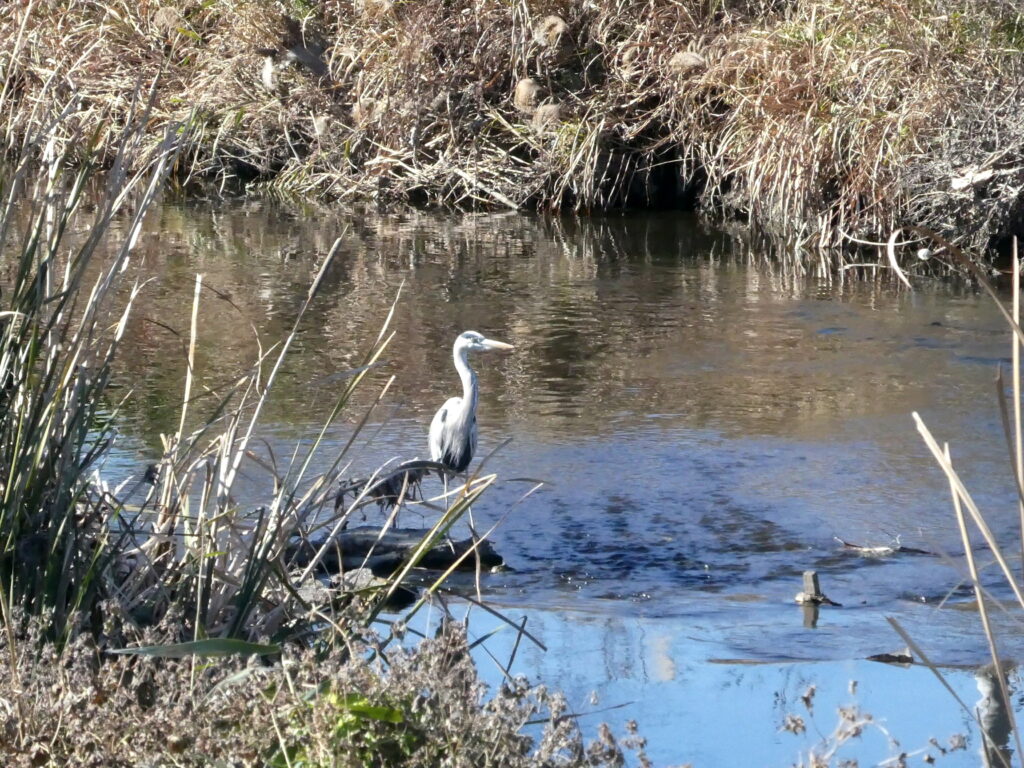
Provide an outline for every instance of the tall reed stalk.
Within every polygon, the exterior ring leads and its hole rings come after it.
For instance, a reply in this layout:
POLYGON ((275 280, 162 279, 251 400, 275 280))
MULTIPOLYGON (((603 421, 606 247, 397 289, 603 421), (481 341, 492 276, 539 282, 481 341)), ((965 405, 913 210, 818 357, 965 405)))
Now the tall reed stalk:
MULTIPOLYGON (((991 619, 992 606, 1006 611, 1010 606, 1003 605, 983 583, 976 553, 976 540, 980 538, 990 553, 1003 584, 1010 592, 1017 608, 1024 609, 1024 585, 1019 572, 1011 567, 1012 558, 1024 551, 1024 517, 1020 517, 1019 540, 1012 545, 998 539, 955 468, 949 444, 939 442, 917 412, 913 416, 919 433, 948 480, 954 513, 963 546, 967 581, 974 589, 981 627, 991 659, 996 688, 1014 736, 1017 755, 1024 754, 1015 715, 1014 702, 1007 676, 1008 666, 1001 657, 999 640, 991 619)), ((1001 367, 996 378, 996 391, 1008 452, 1008 462, 1016 491, 1018 518, 1024 508, 1024 475, 1021 462, 1022 429, 1020 399, 1022 390, 1020 352, 1024 337, 1019 321, 1021 290, 1017 245, 1013 246, 1012 289, 1010 308, 1006 306, 986 275, 966 253, 942 238, 921 228, 911 228, 915 233, 935 239, 964 270, 974 277, 995 303, 1011 331, 1012 355, 1011 382, 1007 383, 1001 367)), ((957 700, 969 716, 977 721, 985 744, 984 757, 989 764, 1010 767, 1000 745, 990 744, 976 713, 963 702, 920 646, 893 617, 890 622, 957 700)))
MULTIPOLYGON (((7 271, 0 306, 0 554, 0 604, 8 620, 16 608, 33 615, 51 614, 52 630, 58 636, 66 635, 72 613, 95 611, 104 592, 101 575, 109 566, 117 534, 110 528, 105 499, 96 492, 91 477, 113 438, 108 391, 112 364, 140 286, 131 286, 127 300, 118 297, 119 278, 127 267, 145 215, 162 188, 177 148, 177 132, 169 128, 152 162, 141 171, 131 172, 146 115, 142 111, 133 127, 123 132, 86 236, 71 238, 70 228, 84 221, 83 192, 95 168, 91 162, 69 172, 68 155, 57 151, 54 134, 66 118, 63 114, 29 140, 19 163, 0 179, 0 242, 7 271), (111 259, 98 266, 99 246, 109 239, 114 217, 126 217, 129 224, 111 259), (13 230, 16 217, 29 223, 20 233, 13 230)), ((79 147, 94 148, 100 136, 80 137, 79 147)))

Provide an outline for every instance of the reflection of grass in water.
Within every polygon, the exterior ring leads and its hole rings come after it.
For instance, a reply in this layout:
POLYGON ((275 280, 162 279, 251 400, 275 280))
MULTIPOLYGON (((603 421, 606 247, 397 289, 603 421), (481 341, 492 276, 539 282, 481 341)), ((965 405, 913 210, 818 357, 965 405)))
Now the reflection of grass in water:
MULTIPOLYGON (((935 764, 951 754, 967 749, 967 742, 962 734, 953 734, 944 744, 933 738, 924 746, 908 749, 888 729, 884 721, 878 719, 854 703, 839 707, 836 713, 836 723, 831 731, 820 729, 815 712, 816 685, 810 684, 801 695, 802 713, 789 712, 784 715, 780 730, 798 736, 806 736, 810 727, 821 735, 819 743, 813 747, 795 764, 797 768, 823 768, 859 765, 861 760, 848 758, 847 753, 859 753, 858 746, 862 749, 880 737, 885 744, 889 756, 871 764, 896 768, 918 761, 935 764)), ((857 683, 852 681, 848 687, 851 698, 856 697, 857 683)))
MULTIPOLYGON (((532 434, 552 434, 593 422, 592 412, 621 405, 625 388, 637 411, 671 408, 715 424, 730 401, 747 416, 742 431, 770 432, 791 423, 796 429, 825 415, 841 416, 864 404, 893 402, 875 396, 877 386, 892 390, 903 385, 891 363, 843 363, 839 354, 826 356, 818 369, 808 362, 810 343, 776 309, 805 296, 817 285, 813 277, 795 278, 742 240, 705 234, 690 220, 667 222, 659 215, 587 222, 498 216, 378 215, 352 216, 329 210, 304 218, 283 205, 231 203, 212 208, 172 206, 170 233, 161 230, 164 207, 157 213, 139 247, 146 260, 139 275, 156 277, 125 334, 131 350, 114 370, 114 380, 136 393, 122 408, 128 421, 155 452, 171 421, 185 369, 185 344, 192 287, 180 262, 203 269, 204 288, 197 356, 201 375, 215 391, 242 374, 257 351, 253 324, 266 345, 285 334, 308 282, 339 231, 344 233, 344 248, 325 277, 324 290, 280 375, 288 380, 266 406, 267 423, 313 428, 328 411, 332 388, 321 379, 357 364, 355 340, 380 326, 394 288, 406 278, 409 294, 394 322, 399 332, 387 357, 395 367, 372 372, 372 383, 383 385, 387 372, 402 370, 393 390, 405 416, 429 422, 435 399, 445 396, 437 370, 447 363, 447 341, 455 330, 484 326, 495 335, 534 338, 529 357, 483 370, 485 414, 527 425, 532 434), (757 339, 743 338, 744 324, 729 322, 730 315, 750 311, 755 300, 774 322, 760 325, 757 339), (729 377, 675 365, 690 361, 729 366, 729 377), (443 288, 458 288, 459 301, 448 300, 443 288), (318 403, 326 403, 315 415, 308 411, 318 403), (722 353, 742 349, 743 356, 722 353)), ((872 286, 848 280, 841 289, 817 287, 821 296, 874 300, 872 286)), ((364 406, 370 398, 369 389, 355 398, 364 406)), ((213 406, 209 397, 196 405, 199 410, 213 406)))

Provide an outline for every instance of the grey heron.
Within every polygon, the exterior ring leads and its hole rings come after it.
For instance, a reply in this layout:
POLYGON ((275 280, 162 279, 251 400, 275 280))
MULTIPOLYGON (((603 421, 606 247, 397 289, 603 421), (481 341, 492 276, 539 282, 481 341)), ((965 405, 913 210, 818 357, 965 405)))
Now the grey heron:
POLYGON ((468 363, 469 352, 513 349, 512 345, 486 338, 476 331, 465 331, 456 338, 453 347, 454 362, 463 386, 463 396, 449 398, 435 415, 430 426, 429 437, 430 458, 455 472, 463 472, 469 466, 476 448, 478 434, 476 416, 479 393, 479 388, 476 374, 468 363))

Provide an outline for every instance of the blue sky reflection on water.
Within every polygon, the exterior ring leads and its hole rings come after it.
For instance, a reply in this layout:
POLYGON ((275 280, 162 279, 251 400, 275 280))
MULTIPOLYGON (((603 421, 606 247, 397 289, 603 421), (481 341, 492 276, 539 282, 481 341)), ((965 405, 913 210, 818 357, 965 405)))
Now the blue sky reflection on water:
MULTIPOLYGON (((656 766, 690 764, 697 766, 786 766, 809 762, 811 751, 821 754, 838 746, 837 758, 858 759, 861 765, 877 765, 906 751, 911 756, 909 764, 922 764, 925 754, 938 759, 937 765, 972 766, 983 763, 978 728, 924 666, 903 667, 860 660, 787 662, 758 662, 726 655, 733 650, 714 637, 715 632, 694 617, 682 627, 678 620, 603 613, 558 612, 510 609, 508 618, 528 617, 527 628, 547 646, 546 652, 522 639, 512 672, 526 674, 534 681, 558 681, 584 733, 593 737, 599 722, 609 721, 618 737, 626 734, 626 720, 635 719, 649 742, 646 751, 656 766), (859 738, 839 743, 833 736, 841 721, 840 709, 874 720, 859 738), (783 728, 789 715, 800 716, 807 730, 798 734, 783 728), (813 691, 810 710, 803 701, 813 691), (963 737, 963 749, 950 750, 963 737)), ((992 698, 992 678, 980 670, 948 668, 942 672, 961 698, 987 722, 1000 713, 992 698)), ((471 640, 498 629, 487 641, 488 652, 505 664, 516 641, 515 631, 483 612, 455 602, 450 606, 456 618, 468 617, 471 640)), ((503 674, 486 652, 475 652, 483 678, 492 686, 499 685, 503 674)), ((791 623, 795 636, 802 623, 800 608, 788 606, 783 610, 772 607, 773 621, 791 623)), ((417 619, 419 629, 433 627, 439 616, 435 613, 417 619)), ((1010 681, 1019 688, 1019 676, 1014 672, 1010 681)))
MULTIPOLYGON (((637 720, 641 734, 648 738, 646 753, 655 765, 731 766, 785 766, 809 763, 811 751, 821 754, 837 747, 837 759, 858 759, 861 765, 878 765, 906 751, 910 765, 922 763, 927 754, 946 767, 984 765, 978 728, 925 666, 904 667, 854 659, 838 661, 759 662, 714 654, 734 652, 715 638, 715 632, 695 617, 682 624, 678 620, 603 613, 555 612, 513 608, 506 615, 515 620, 528 616, 527 628, 546 645, 546 652, 522 639, 512 671, 557 686, 566 694, 569 710, 581 715, 579 723, 585 735, 594 736, 599 722, 609 722, 618 737, 626 735, 626 720, 637 720), (874 720, 857 739, 838 740, 833 737, 841 722, 840 709, 874 720), (784 729, 788 715, 799 715, 807 729, 800 734, 784 729), (814 688, 810 709, 802 700, 814 688), (963 749, 949 749, 963 739, 963 749)), ((958 695, 987 722, 1000 713, 992 694, 993 679, 977 669, 948 668, 941 670, 958 695)), ((499 629, 487 642, 487 651, 504 664, 516 642, 515 631, 480 610, 453 603, 452 612, 458 619, 468 615, 471 639, 499 629)), ((803 623, 798 606, 771 607, 772 621, 791 624, 795 637, 803 623)), ((485 652, 475 652, 482 677, 492 686, 500 685, 502 673, 485 652)), ((417 622, 421 630, 437 621, 436 613, 417 622)), ((1020 688, 1020 676, 1013 672, 1010 683, 1020 688)))

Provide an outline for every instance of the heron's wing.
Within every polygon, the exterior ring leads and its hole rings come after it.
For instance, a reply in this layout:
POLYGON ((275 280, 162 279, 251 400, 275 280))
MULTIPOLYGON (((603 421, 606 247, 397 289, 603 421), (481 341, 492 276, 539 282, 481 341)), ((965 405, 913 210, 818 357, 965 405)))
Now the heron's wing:
POLYGON ((446 435, 450 429, 449 414, 455 411, 461 403, 461 397, 452 397, 436 413, 430 426, 428 443, 432 461, 442 461, 447 449, 446 440, 446 435))

